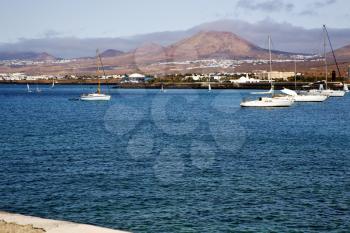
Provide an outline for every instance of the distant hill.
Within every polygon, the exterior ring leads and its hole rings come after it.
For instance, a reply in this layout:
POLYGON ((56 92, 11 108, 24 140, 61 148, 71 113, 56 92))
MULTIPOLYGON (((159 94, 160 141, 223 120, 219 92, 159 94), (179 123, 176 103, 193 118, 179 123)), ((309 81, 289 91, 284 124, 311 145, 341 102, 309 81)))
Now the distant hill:
POLYGON ((202 32, 198 33, 191 37, 183 40, 175 44, 168 47, 168 53, 172 55, 175 60, 192 59, 205 59, 210 58, 233 59, 260 58, 268 59, 268 52, 265 50, 253 44, 231 32, 224 32, 210 31, 208 32, 202 32))
MULTIPOLYGON (((145 62, 166 61, 181 61, 188 60, 211 59, 217 58, 218 59, 269 59, 269 54, 268 50, 261 48, 231 32, 207 31, 209 32, 200 32, 188 38, 182 40, 172 45, 165 47, 161 47, 160 45, 152 44, 148 44, 147 46, 143 46, 134 51, 134 56, 136 60, 145 62)), ((277 51, 271 51, 274 58, 278 57, 283 58, 289 57, 292 53, 277 51)))
POLYGON ((0 52, 0 60, 35 60, 39 61, 52 60, 57 60, 57 58, 47 53, 43 52, 44 53, 28 52, 0 52))
POLYGON ((106 50, 99 55, 102 57, 114 57, 124 54, 124 52, 119 50, 109 49, 107 50, 106 50))

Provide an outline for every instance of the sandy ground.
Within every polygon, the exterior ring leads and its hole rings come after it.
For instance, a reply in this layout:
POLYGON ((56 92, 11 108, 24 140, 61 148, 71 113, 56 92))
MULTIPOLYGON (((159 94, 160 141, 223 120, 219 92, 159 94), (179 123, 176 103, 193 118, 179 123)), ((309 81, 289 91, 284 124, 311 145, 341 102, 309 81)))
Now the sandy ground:
POLYGON ((124 231, 114 230, 106 228, 98 227, 90 225, 80 224, 70 222, 53 220, 21 215, 19 214, 13 214, 5 212, 0 212, 0 233, 62 233, 125 233, 124 231))

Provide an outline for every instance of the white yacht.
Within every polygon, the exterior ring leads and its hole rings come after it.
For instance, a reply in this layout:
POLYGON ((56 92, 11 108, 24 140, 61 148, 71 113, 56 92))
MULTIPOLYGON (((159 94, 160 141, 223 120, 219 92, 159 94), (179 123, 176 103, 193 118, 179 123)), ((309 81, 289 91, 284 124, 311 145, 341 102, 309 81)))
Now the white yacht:
POLYGON ((256 100, 251 100, 247 101, 243 100, 240 105, 242 107, 287 107, 291 106, 294 102, 295 101, 291 98, 283 98, 265 97, 261 97, 256 100))
MULTIPOLYGON (((294 102, 293 98, 289 96, 278 96, 274 95, 274 86, 271 80, 269 80, 271 83, 271 89, 267 92, 254 92, 250 94, 271 94, 272 97, 260 97, 256 100, 243 100, 240 105, 242 107, 287 107, 291 106, 294 102)), ((270 71, 272 71, 272 65, 271 44, 271 38, 269 35, 268 39, 269 43, 269 49, 270 67, 270 71)))
MULTIPOLYGON (((300 92, 302 93, 297 93, 296 91, 285 88, 284 88, 281 92, 294 99, 295 102, 321 102, 325 101, 328 97, 328 95, 323 95, 319 93, 313 93, 313 94, 306 92, 307 93, 300 92)), ((297 77, 297 63, 295 59, 294 64, 294 89, 297 90, 297 81, 296 83, 297 77)))
MULTIPOLYGON (((327 43, 327 37, 330 44, 332 50, 333 52, 333 50, 328 34, 327 30, 325 25, 323 25, 324 41, 324 56, 325 74, 325 83, 326 89, 324 89, 322 84, 320 84, 319 90, 310 90, 310 93, 314 94, 318 92, 319 94, 324 95, 331 97, 342 97, 345 95, 345 91, 343 90, 333 90, 328 88, 328 72, 327 53, 326 49, 327 43)), ((336 63, 337 65, 337 62, 335 57, 333 54, 336 63)), ((339 74, 340 72, 338 68, 339 74)))
MULTIPOLYGON (((108 101, 111 99, 111 95, 101 93, 101 87, 100 78, 98 78, 98 85, 96 93, 94 93, 84 94, 80 96, 80 100, 85 101, 108 101)), ((96 52, 96 56, 103 70, 104 76, 106 76, 105 72, 104 71, 102 61, 100 56, 98 50, 96 52)), ((99 75, 99 66, 97 66, 97 75, 99 75)))
POLYGON ((108 101, 112 98, 110 97, 112 96, 104 94, 100 93, 99 92, 98 90, 97 93, 95 93, 85 94, 81 95, 80 100, 85 101, 108 101))

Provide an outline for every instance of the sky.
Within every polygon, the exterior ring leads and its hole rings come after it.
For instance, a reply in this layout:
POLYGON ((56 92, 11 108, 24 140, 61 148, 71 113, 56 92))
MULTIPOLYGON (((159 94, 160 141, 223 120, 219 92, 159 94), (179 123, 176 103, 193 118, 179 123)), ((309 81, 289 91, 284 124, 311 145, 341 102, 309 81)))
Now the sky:
POLYGON ((331 28, 350 28, 350 0, 344 0, 211 0, 79 0, 0 0, 1 13, 0 18, 0 43, 13 43, 23 39, 65 37, 90 38, 111 37, 122 37, 153 32, 183 30, 187 29, 202 23, 225 19, 237 19, 253 23, 268 19, 280 23, 288 23, 308 29, 319 28, 324 24, 331 28))

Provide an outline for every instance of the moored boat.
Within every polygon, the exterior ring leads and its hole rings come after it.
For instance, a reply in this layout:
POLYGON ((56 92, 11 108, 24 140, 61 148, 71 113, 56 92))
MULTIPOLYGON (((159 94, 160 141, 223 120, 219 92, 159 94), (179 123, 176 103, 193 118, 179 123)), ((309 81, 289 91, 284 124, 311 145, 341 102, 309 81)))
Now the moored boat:
POLYGON ((293 99, 283 98, 265 97, 261 97, 256 100, 249 100, 247 101, 243 100, 240 105, 242 107, 287 107, 291 106, 294 102, 293 99))
MULTIPOLYGON (((111 99, 111 95, 101 93, 101 85, 100 78, 98 78, 98 85, 96 93, 94 93, 84 94, 80 96, 80 100, 85 101, 108 101, 111 99)), ((104 71, 102 61, 100 56, 98 50, 96 52, 96 56, 101 65, 103 71, 105 77, 106 75, 104 71)), ((99 76, 99 66, 97 66, 97 72, 99 76)))

